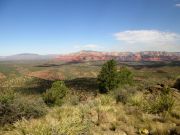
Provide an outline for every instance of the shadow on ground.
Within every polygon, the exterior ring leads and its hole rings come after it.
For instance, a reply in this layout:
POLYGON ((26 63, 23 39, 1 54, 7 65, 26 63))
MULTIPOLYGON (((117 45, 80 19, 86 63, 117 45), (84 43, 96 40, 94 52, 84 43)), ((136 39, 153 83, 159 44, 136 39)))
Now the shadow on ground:
POLYGON ((178 61, 170 61, 172 62, 168 61, 141 61, 143 62, 133 64, 131 64, 135 62, 130 63, 132 62, 123 63, 124 65, 133 67, 134 68, 138 70, 145 68, 159 68, 167 66, 172 67, 176 66, 180 66, 180 62, 178 61))
POLYGON ((60 64, 44 64, 33 66, 36 67, 59 67, 69 65, 75 64, 84 63, 80 61, 71 61, 73 62, 68 62, 60 64))
POLYGON ((51 86, 53 82, 54 81, 37 78, 35 78, 32 82, 28 82, 26 85, 26 87, 22 87, 14 88, 17 92, 19 92, 23 94, 41 94, 47 90, 47 89, 51 88, 51 86))
POLYGON ((91 92, 96 92, 98 88, 97 80, 96 78, 92 78, 88 77, 86 78, 78 78, 70 80, 65 80, 65 83, 67 86, 68 87, 71 89, 84 91, 91 92))
MULTIPOLYGON (((85 77, 87 78, 78 78, 70 80, 64 80, 65 83, 68 88, 72 90, 82 91, 91 92, 97 92, 98 88, 97 79, 95 78, 85 77)), ((26 87, 21 87, 13 88, 18 92, 19 92, 23 94, 41 94, 47 90, 47 89, 51 88, 52 84, 55 81, 41 79, 39 78, 34 78, 32 82, 28 82, 26 85, 26 87)))

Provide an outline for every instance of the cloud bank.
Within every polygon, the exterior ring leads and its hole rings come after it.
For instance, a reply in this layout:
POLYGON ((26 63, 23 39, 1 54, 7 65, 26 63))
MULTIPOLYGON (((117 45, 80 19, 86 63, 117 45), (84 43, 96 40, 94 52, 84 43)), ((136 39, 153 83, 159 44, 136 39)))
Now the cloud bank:
POLYGON ((114 34, 116 40, 120 41, 125 44, 127 48, 126 49, 130 48, 131 51, 134 47, 135 50, 152 50, 169 51, 180 51, 180 34, 175 33, 171 32, 166 32, 155 30, 126 30, 128 31, 119 32, 114 34))
POLYGON ((180 3, 178 3, 174 5, 177 7, 180 7, 180 3))

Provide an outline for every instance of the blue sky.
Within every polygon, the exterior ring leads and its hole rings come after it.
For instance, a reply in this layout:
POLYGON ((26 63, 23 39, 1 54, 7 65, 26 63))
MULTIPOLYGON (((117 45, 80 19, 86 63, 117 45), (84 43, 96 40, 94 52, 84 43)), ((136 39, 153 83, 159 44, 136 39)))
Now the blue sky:
POLYGON ((0 56, 27 52, 31 53, 48 54, 56 54, 73 52, 81 50, 113 51, 180 51, 180 0, 0 0, 0 56))

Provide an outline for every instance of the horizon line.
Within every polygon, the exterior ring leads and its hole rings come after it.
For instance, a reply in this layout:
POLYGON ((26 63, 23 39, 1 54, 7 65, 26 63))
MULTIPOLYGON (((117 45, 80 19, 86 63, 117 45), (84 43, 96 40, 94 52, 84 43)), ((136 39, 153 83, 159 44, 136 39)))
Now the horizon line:
POLYGON ((176 53, 180 53, 179 51, 156 51, 152 50, 148 51, 103 51, 89 50, 78 50, 80 51, 76 51, 65 53, 49 53, 47 54, 43 53, 45 54, 39 53, 35 53, 27 52, 17 53, 6 55, 0 55, 0 57, 5 57, 17 55, 38 55, 42 56, 53 55, 66 55, 74 53, 83 52, 83 51, 86 52, 100 52, 104 53, 102 52, 109 53, 113 53, 111 52, 118 53, 133 53, 148 52, 161 52, 176 53))

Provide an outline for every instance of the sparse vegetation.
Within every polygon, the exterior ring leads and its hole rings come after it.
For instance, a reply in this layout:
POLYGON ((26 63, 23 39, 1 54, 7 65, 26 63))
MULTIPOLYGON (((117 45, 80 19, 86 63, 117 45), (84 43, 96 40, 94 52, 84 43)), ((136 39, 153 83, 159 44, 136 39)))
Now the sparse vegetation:
POLYGON ((32 118, 36 118, 42 116, 46 113, 46 107, 42 99, 38 98, 27 98, 29 97, 24 98, 23 96, 16 93, 12 90, 8 90, 6 89, 3 93, 1 90, 0 95, 0 125, 11 124, 18 120, 22 119, 23 118, 29 119, 32 118))
POLYGON ((160 95, 156 97, 156 98, 152 103, 151 101, 150 106, 151 104, 150 109, 151 107, 150 112, 155 113, 159 113, 167 111, 167 112, 171 112, 172 108, 174 104, 174 100, 169 88, 163 88, 163 89, 160 95))
POLYGON ((117 85, 112 89, 106 89, 106 94, 99 94, 98 90, 97 77, 101 67, 102 62, 92 63, 85 63, 64 65, 60 68, 54 67, 50 67, 51 70, 48 70, 48 74, 53 74, 48 76, 53 76, 56 71, 59 76, 63 75, 64 81, 56 81, 51 85, 52 81, 51 78, 47 79, 47 76, 40 76, 40 78, 29 77, 28 75, 24 76, 26 69, 29 73, 32 69, 36 68, 36 71, 41 71, 49 69, 49 67, 41 67, 35 68, 31 62, 31 66, 27 64, 19 65, 19 67, 23 67, 23 75, 18 69, 19 74, 10 75, 3 79, 0 83, 0 134, 5 135, 19 135, 30 134, 34 135, 49 134, 65 134, 69 135, 80 134, 142 134, 146 133, 155 135, 166 134, 179 134, 180 102, 180 94, 176 87, 171 89, 178 77, 180 70, 178 67, 156 67, 137 69, 126 65, 127 67, 115 64, 117 85), (68 72, 65 70, 72 71, 67 73, 68 72))

